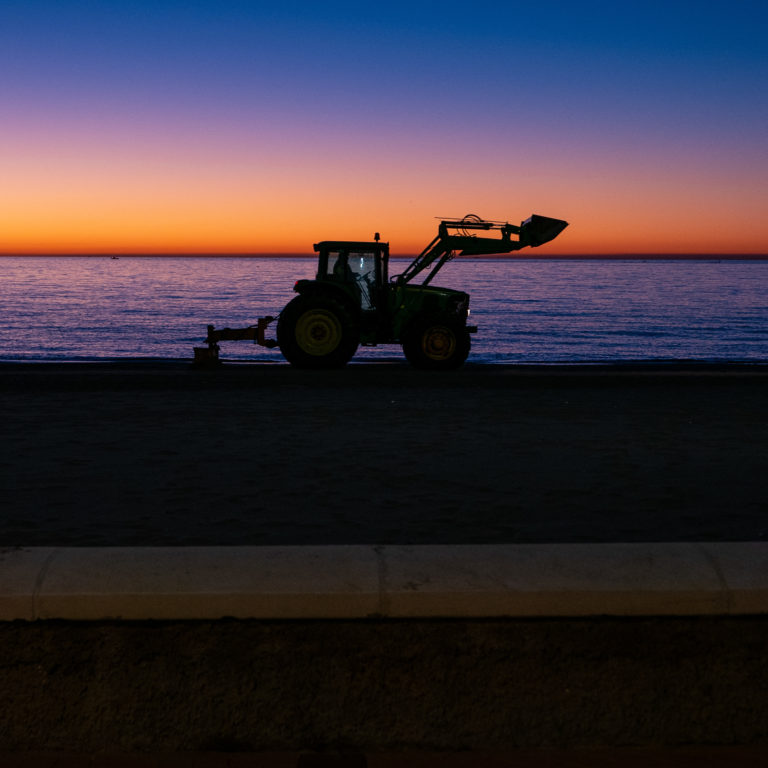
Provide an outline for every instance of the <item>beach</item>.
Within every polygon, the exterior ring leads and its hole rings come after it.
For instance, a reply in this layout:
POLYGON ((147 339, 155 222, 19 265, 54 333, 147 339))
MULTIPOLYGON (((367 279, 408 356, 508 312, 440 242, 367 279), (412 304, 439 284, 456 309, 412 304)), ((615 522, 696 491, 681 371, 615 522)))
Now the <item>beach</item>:
POLYGON ((401 363, 353 364, 339 371, 309 372, 278 364, 225 364, 216 370, 195 369, 188 361, 133 361, 118 363, 0 364, 4 453, 0 468, 4 497, 0 522, 0 546, 184 546, 188 545, 425 544, 569 542, 716 541, 762 540, 768 537, 765 487, 768 365, 653 364, 574 366, 516 366, 470 365, 449 374, 420 373, 401 363))

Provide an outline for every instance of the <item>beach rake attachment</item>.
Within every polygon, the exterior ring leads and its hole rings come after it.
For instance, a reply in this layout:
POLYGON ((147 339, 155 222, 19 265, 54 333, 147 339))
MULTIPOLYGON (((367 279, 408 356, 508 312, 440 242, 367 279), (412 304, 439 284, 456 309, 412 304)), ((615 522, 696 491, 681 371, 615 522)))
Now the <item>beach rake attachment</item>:
POLYGON ((215 329, 214 325, 207 325, 207 336, 205 340, 208 347, 194 347, 194 364, 198 366, 214 366, 220 364, 219 353, 220 349, 219 342, 231 340, 251 340, 256 344, 269 348, 275 348, 278 344, 277 340, 265 338, 268 326, 277 318, 272 315, 257 319, 257 324, 242 328, 231 328, 215 329))

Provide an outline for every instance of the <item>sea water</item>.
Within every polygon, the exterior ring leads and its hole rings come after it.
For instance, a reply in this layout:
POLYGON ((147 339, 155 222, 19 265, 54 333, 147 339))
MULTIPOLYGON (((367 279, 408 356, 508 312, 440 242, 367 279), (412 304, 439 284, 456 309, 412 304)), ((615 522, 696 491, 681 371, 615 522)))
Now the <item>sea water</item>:
MULTIPOLYGON (((458 259, 445 266, 435 283, 471 294, 471 323, 478 326, 469 360, 484 363, 535 363, 670 360, 719 361, 768 361, 768 260, 746 260, 458 259)), ((277 315, 292 297, 295 280, 314 276, 315 262, 310 258, 149 257, 6 257, 0 258, 0 301, 4 325, 0 340, 0 361, 86 361, 137 358, 191 359, 193 347, 203 345, 207 325, 241 327, 253 324, 260 316, 277 315)), ((246 342, 223 342, 223 359, 282 362, 281 353, 246 342)), ((397 346, 361 347, 354 360, 402 358, 397 346)), ((390 273, 405 270, 406 261, 392 260, 390 273)))

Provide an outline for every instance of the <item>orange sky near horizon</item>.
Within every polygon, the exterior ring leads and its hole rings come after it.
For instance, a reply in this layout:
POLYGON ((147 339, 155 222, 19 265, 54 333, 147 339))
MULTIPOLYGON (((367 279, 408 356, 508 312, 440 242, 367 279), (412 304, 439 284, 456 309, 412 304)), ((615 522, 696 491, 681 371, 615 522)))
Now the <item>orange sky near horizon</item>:
POLYGON ((639 155, 611 160, 585 151, 578 159, 510 150, 495 170, 492 157, 462 157, 445 166, 440 156, 424 158, 401 144, 397 155, 366 157, 363 146, 355 154, 332 144, 302 152, 267 153, 263 149, 265 138, 246 135, 222 147, 214 136, 206 142, 169 147, 163 137, 121 145, 121 137, 107 134, 97 143, 50 139, 43 145, 18 139, 15 153, 4 162, 6 181, 0 192, 0 252, 7 254, 81 253, 309 253, 314 242, 324 239, 370 239, 377 230, 395 253, 416 253, 434 236, 438 217, 458 217, 468 213, 518 223, 532 213, 566 219, 571 225, 554 241, 538 249, 537 254, 704 253, 765 253, 768 249, 768 217, 764 216, 765 178, 746 169, 697 168, 679 158, 662 158, 645 164, 639 155))
MULTIPOLYGON (((437 211, 448 217, 480 211, 480 215, 519 223, 520 218, 509 216, 489 199, 482 204, 453 211, 444 205, 410 207, 395 200, 373 200, 344 213, 339 210, 350 207, 348 201, 336 198, 313 205, 307 199, 299 209, 292 206, 270 208, 262 201, 239 198, 214 204, 186 193, 184 204, 131 199, 121 194, 110 200, 52 200, 45 212, 31 208, 16 213, 6 205, 2 218, 15 217, 15 229, 4 224, 2 254, 143 253, 311 253, 313 243, 325 239, 372 239, 374 231, 391 244, 393 254, 418 253, 437 232, 437 211)), ((631 202, 631 214, 621 209, 620 202, 603 199, 594 209, 585 204, 514 206, 525 217, 534 212, 569 220, 569 226, 556 240, 537 249, 537 255, 649 253, 765 254, 768 237, 756 204, 751 212, 743 207, 711 209, 707 227, 699 203, 656 207, 650 202, 631 202)))

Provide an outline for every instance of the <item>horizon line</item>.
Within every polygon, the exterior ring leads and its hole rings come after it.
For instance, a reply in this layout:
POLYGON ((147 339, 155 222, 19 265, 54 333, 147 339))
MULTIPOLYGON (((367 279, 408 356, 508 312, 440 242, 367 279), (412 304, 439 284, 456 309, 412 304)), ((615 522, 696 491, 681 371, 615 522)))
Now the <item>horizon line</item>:
MULTIPOLYGON (((684 252, 678 253, 650 252, 542 254, 526 251, 522 253, 486 254, 474 256, 457 255, 454 259, 471 260, 518 260, 531 259, 536 260, 587 259, 591 260, 612 259, 688 260, 693 259, 720 260, 768 260, 768 252, 762 253, 752 252, 746 253, 684 252)), ((99 251, 92 252, 0 252, 0 258, 44 258, 48 257, 65 258, 69 257, 86 258, 278 258, 298 258, 317 259, 317 254, 309 252, 233 252, 221 251, 199 252, 137 252, 99 251)), ((415 259, 418 253, 390 254, 391 259, 415 259)))

